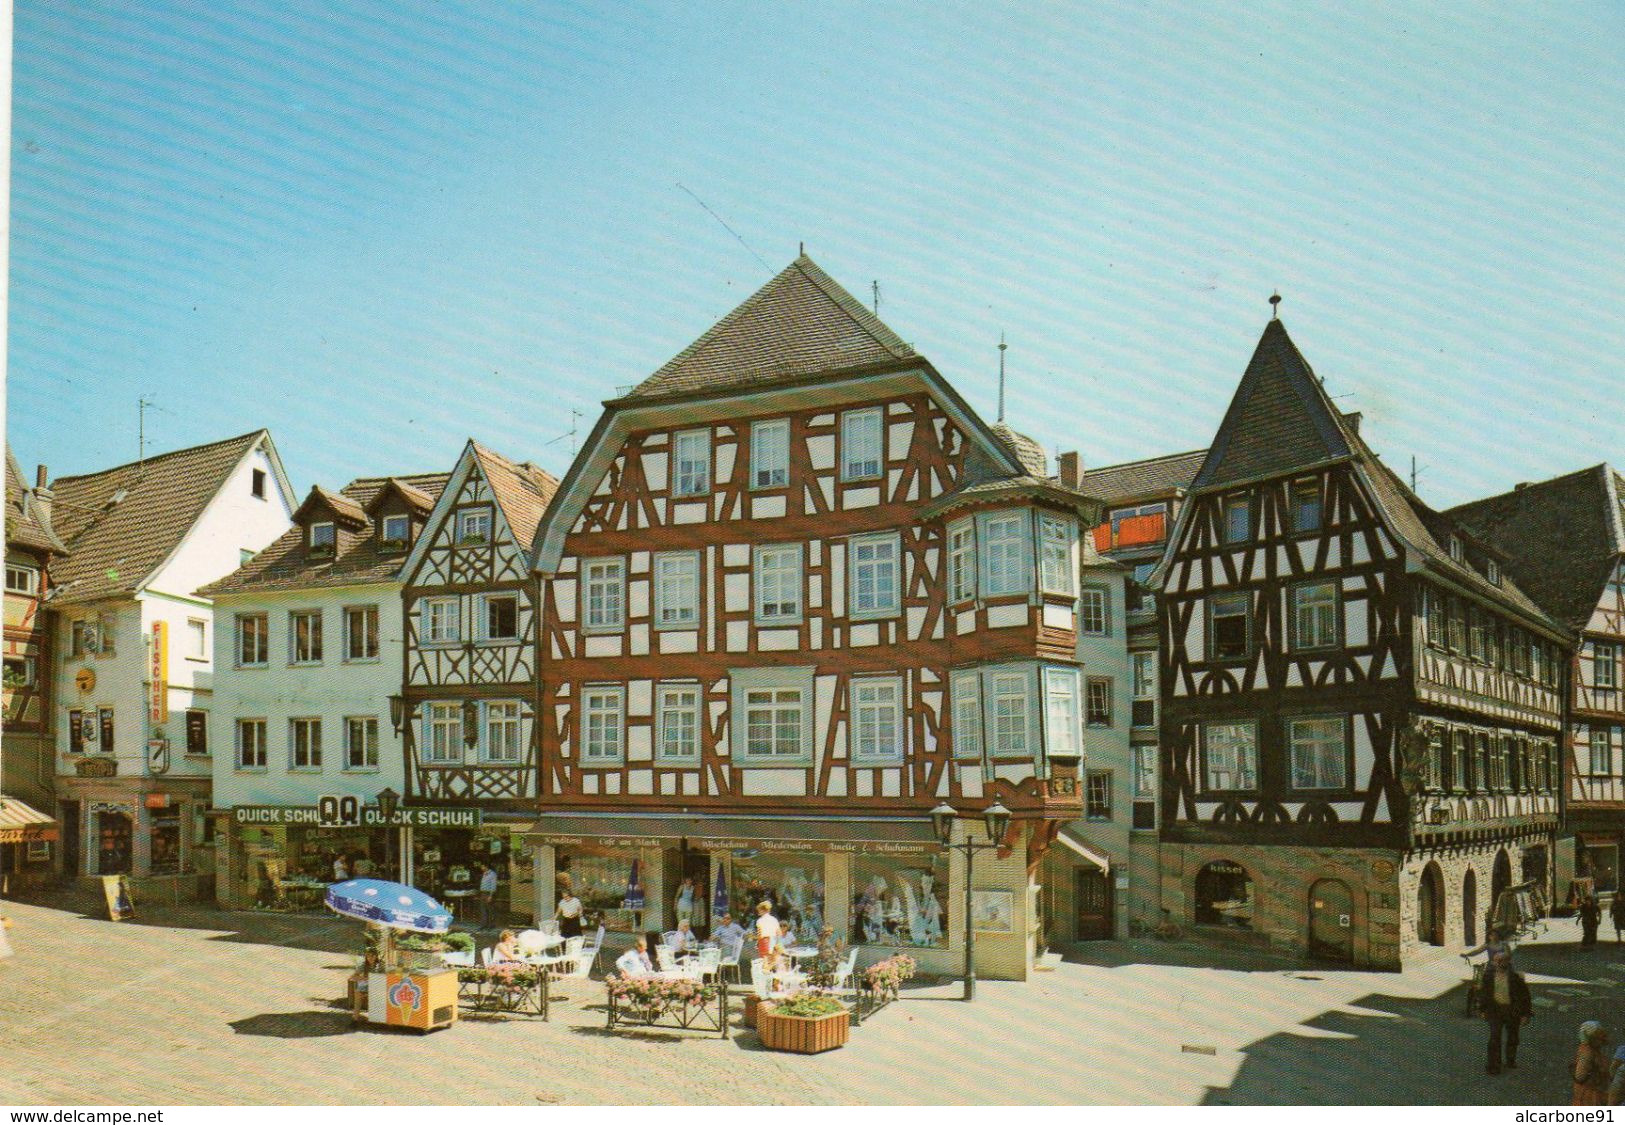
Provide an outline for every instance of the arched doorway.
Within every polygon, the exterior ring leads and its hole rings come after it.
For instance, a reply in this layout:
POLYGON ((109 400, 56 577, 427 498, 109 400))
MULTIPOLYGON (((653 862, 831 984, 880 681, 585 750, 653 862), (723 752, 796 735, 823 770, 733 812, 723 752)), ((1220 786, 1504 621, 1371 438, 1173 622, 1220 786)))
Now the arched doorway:
POLYGON ((1322 879, 1312 885, 1309 897, 1309 949, 1311 956, 1342 962, 1353 962, 1353 900, 1347 884, 1337 879, 1322 879))
POLYGON ((1512 870, 1509 856, 1505 848, 1497 852, 1493 867, 1490 909, 1493 911, 1499 903, 1501 894, 1512 885, 1512 870))
POLYGON ((1418 891, 1419 897, 1417 923, 1418 939, 1424 943, 1439 946, 1444 945, 1444 889, 1442 875, 1437 863, 1430 862, 1423 871, 1418 891))
POLYGON ((1250 929, 1254 906, 1252 881, 1246 869, 1233 861, 1219 860, 1205 865, 1196 875, 1194 891, 1195 903, 1194 919, 1196 923, 1250 929))
POLYGON ((1462 895, 1463 931, 1465 943, 1470 946, 1478 944, 1477 928, 1476 875, 1470 868, 1464 876, 1462 895))

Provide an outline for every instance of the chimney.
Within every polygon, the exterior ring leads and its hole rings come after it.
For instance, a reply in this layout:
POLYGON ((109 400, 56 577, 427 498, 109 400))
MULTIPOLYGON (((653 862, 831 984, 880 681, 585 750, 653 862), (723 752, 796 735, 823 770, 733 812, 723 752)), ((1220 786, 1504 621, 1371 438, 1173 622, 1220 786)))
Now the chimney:
POLYGON ((44 489, 48 489, 48 473, 47 466, 43 464, 38 464, 36 472, 36 488, 44 489))
POLYGON ((1079 454, 1075 451, 1069 451, 1057 455, 1057 467, 1059 482, 1062 487, 1075 491, 1081 490, 1082 467, 1079 454))
POLYGON ((36 485, 27 495, 31 498, 31 514, 35 520, 48 529, 51 527, 51 523, 54 493, 48 484, 48 472, 45 464, 39 464, 36 471, 36 485))

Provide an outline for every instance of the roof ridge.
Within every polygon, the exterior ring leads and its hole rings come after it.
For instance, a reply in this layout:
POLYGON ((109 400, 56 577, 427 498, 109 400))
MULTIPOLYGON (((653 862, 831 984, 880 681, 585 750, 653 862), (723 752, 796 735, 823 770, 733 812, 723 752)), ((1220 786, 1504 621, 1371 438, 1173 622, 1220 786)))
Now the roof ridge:
POLYGON ((1199 448, 1193 450, 1130 461, 1089 467, 1084 468, 1084 474, 1109 471, 1142 466, 1194 456, 1205 456, 1207 448, 1199 448))
POLYGON ((803 252, 791 263, 880 346, 898 358, 907 358, 915 351, 893 330, 861 304, 803 252))
POLYGON ((201 452, 248 440, 268 433, 268 428, 263 427, 237 436, 174 450, 123 463, 90 473, 72 474, 58 478, 50 484, 53 489, 63 482, 85 480, 110 474, 121 470, 149 465, 182 455, 201 452))

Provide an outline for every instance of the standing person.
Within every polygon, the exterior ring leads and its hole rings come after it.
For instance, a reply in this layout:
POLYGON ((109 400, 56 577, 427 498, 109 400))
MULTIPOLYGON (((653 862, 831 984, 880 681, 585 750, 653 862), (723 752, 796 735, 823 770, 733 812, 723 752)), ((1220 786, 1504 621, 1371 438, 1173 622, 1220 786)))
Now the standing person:
POLYGON ((684 878, 674 901, 675 918, 678 922, 695 919, 696 888, 693 878, 684 878))
POLYGON ((563 889, 563 896, 557 904, 556 917, 559 923, 559 934, 566 939, 582 935, 582 903, 575 895, 571 886, 565 885, 563 889))
POLYGON ((1579 912, 1583 935, 1581 944, 1583 948, 1594 947, 1597 942, 1601 913, 1597 898, 1594 894, 1587 894, 1580 907, 1579 912))
POLYGON ((1531 997, 1523 976, 1512 968, 1510 954, 1502 950, 1493 956, 1483 979, 1482 990, 1482 1008, 1489 1027, 1488 1051, 1486 1073, 1499 1074, 1503 1068, 1514 1069, 1521 1027, 1532 1015, 1531 997))
POLYGON ((1608 1034, 1605 1027, 1598 1021, 1586 1021, 1579 1028, 1579 1042, 1571 1072, 1573 1082, 1571 1104, 1577 1106, 1597 1106, 1605 1104, 1609 1080, 1609 1061, 1607 1052, 1608 1034))
POLYGON ((762 900, 758 904, 755 931, 757 943, 758 955, 765 960, 771 957, 781 930, 778 920, 773 916, 771 903, 762 900))
POLYGON ((1616 890, 1611 899, 1610 912, 1611 919, 1616 932, 1616 945, 1625 940, 1625 891, 1616 890))
POLYGON ((481 929, 491 928, 493 906, 498 883, 497 873, 489 862, 482 862, 480 866, 479 897, 481 908, 481 929))
POLYGON ((333 878, 335 882, 344 882, 350 878, 349 867, 345 855, 341 852, 335 854, 332 866, 333 878))

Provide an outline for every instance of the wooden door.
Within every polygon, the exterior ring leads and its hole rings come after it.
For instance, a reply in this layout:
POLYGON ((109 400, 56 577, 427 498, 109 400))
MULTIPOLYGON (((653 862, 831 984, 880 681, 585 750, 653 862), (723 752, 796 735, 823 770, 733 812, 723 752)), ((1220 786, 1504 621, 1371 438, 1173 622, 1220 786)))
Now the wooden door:
POLYGON ((1335 879, 1322 879, 1312 886, 1309 898, 1309 943, 1311 956, 1342 962, 1353 962, 1353 904, 1349 888, 1343 881, 1335 879))
POLYGON ((1113 935, 1112 889, 1109 874, 1096 868, 1081 868, 1076 871, 1077 940, 1097 940, 1110 939, 1113 935))

